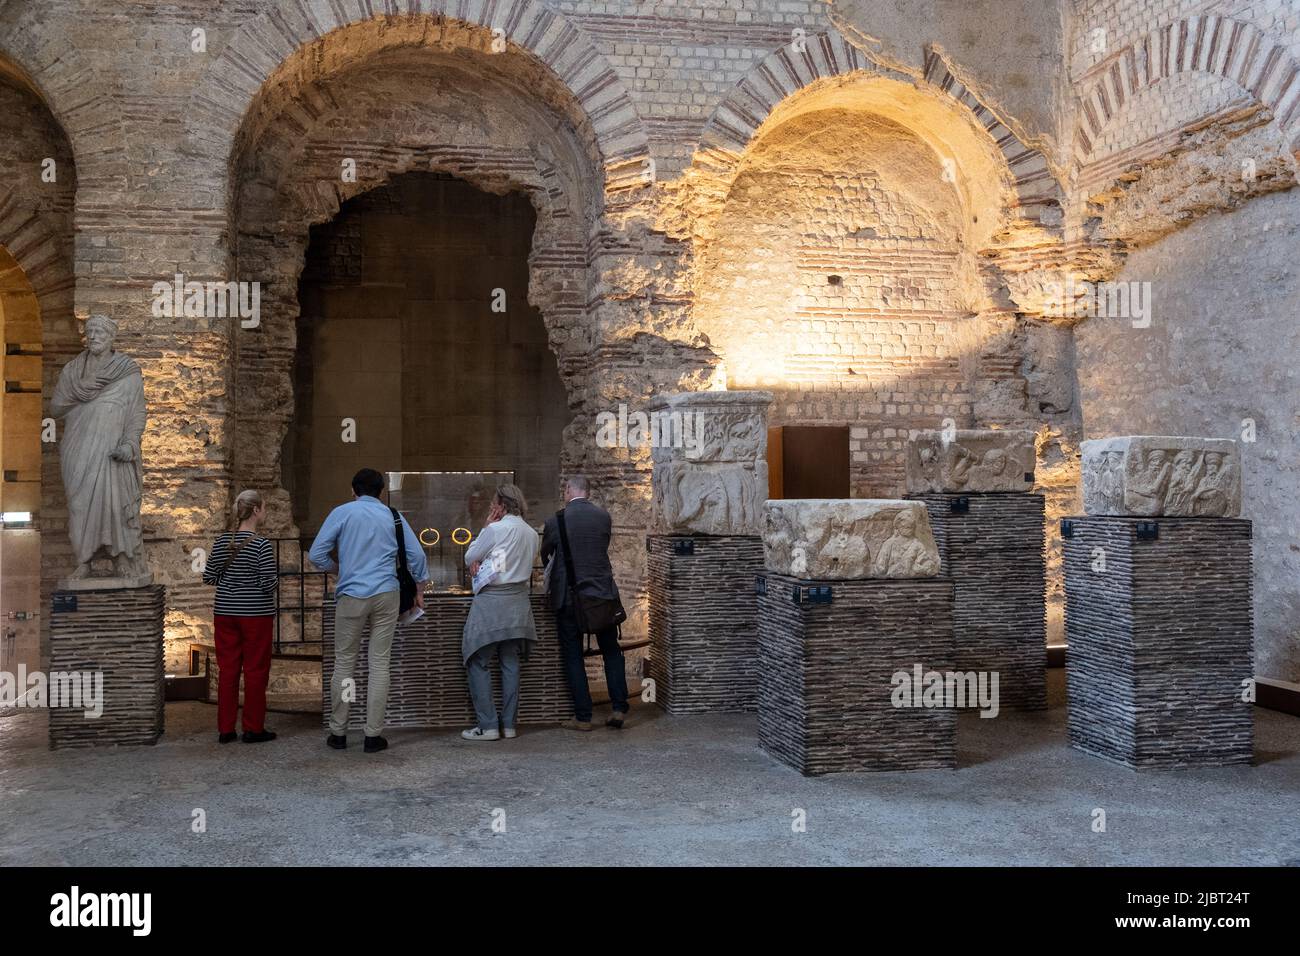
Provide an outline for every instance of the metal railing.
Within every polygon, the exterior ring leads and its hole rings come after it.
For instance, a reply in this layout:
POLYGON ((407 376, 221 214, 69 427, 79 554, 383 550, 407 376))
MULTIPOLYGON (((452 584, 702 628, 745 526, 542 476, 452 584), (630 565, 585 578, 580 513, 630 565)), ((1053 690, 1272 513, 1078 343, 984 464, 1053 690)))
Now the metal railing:
MULTIPOLYGON (((314 569, 307 556, 314 538, 270 538, 274 546, 279 585, 276 590, 276 618, 272 653, 310 658, 323 654, 324 611, 332 590, 333 573, 314 569), (285 554, 291 548, 290 554, 296 553, 296 562, 286 565, 285 554), (296 603, 285 604, 287 592, 296 597, 296 603), (286 615, 297 622, 290 628, 285 627, 286 615), (313 617, 313 626, 309 626, 309 615, 313 617), (314 648, 315 654, 304 652, 314 648)), ((625 651, 648 646, 649 638, 623 639, 620 633, 620 645, 625 651)), ((584 637, 583 654, 587 657, 601 654, 594 635, 584 637)), ((529 582, 529 594, 535 593, 537 584, 541 579, 543 569, 539 561, 529 582)), ((463 583, 467 579, 462 550, 460 578, 463 583)))

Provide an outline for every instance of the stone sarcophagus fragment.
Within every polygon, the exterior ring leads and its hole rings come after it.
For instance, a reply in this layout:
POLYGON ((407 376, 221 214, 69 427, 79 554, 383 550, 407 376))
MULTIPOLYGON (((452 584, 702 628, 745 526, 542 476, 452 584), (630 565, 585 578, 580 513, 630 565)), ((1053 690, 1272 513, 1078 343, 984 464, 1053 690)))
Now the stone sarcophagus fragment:
POLYGON ((651 403, 648 425, 652 433, 653 531, 664 534, 755 535, 761 533, 763 503, 768 496, 768 475, 766 457, 767 409, 773 399, 770 392, 744 391, 708 391, 657 396, 651 403))
POLYGON ((924 503, 917 501, 882 499, 853 499, 805 500, 770 500, 765 503, 763 537, 767 570, 797 578, 820 580, 841 580, 871 578, 918 578, 939 575, 940 559, 924 503))
POLYGON ((952 493, 1027 492, 1033 489, 1036 457, 1034 432, 1025 430, 977 429, 950 432, 922 431, 908 443, 906 476, 908 493, 952 493))
POLYGON ((1082 442, 1084 508, 1088 515, 1110 515, 1229 518, 1241 515, 1241 468, 1235 440, 1164 436, 1125 436, 1082 442))

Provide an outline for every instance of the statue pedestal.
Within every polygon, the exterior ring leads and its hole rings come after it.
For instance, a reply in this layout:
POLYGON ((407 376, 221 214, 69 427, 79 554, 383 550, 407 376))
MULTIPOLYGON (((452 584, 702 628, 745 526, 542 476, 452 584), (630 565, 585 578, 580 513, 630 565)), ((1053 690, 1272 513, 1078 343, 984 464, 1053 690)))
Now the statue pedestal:
POLYGON ((56 592, 79 592, 146 588, 153 584, 152 574, 131 577, 105 576, 94 576, 83 578, 64 578, 57 581, 56 592))
MULTIPOLYGON (((418 621, 397 628, 390 657, 390 687, 384 726, 391 728, 418 728, 469 727, 476 721, 461 651, 463 630, 471 607, 471 594, 434 593, 425 595, 425 614, 418 621)), ((519 725, 554 724, 573 716, 573 704, 560 655, 554 615, 542 593, 530 595, 538 641, 532 643, 528 659, 520 662, 519 725)), ((328 728, 331 709, 330 687, 335 665, 335 604, 332 596, 324 604, 322 694, 324 727, 328 728)), ((368 685, 368 632, 362 639, 354 671, 355 697, 349 708, 349 730, 364 728, 368 685)), ((500 669, 495 662, 491 666, 494 702, 501 709, 500 669)))
POLYGON ((895 675, 952 671, 954 650, 952 582, 946 578, 878 579, 811 581, 769 572, 759 581, 758 624, 760 658, 759 743, 769 754, 807 775, 846 771, 888 771, 956 768, 956 710, 950 706, 923 706, 921 687, 915 688, 915 705, 897 706, 895 675))
POLYGON ((1087 516, 1062 521, 1065 566, 1069 740, 1074 748, 1139 769, 1249 764, 1253 758, 1253 704, 1243 700, 1243 681, 1253 677, 1253 637, 1251 521, 1231 518, 1087 516))
POLYGON ((1025 710, 1046 710, 1046 630, 1044 528, 1044 496, 1021 493, 958 494, 954 493, 922 493, 907 496, 925 502, 941 560, 941 574, 953 580, 955 596, 954 625, 958 638, 955 650, 955 670, 998 672, 1001 707, 1025 710))
POLYGON ((163 637, 166 589, 161 585, 121 589, 104 589, 104 579, 87 579, 100 585, 95 590, 55 590, 50 621, 50 686, 61 683, 67 688, 73 680, 86 689, 102 681, 102 714, 87 717, 84 697, 77 706, 51 706, 49 724, 50 748, 90 746, 154 744, 164 731, 163 637))
POLYGON ((649 674, 655 683, 656 702, 669 714, 752 712, 757 708, 758 648, 755 577, 764 571, 763 539, 754 535, 710 536, 685 536, 654 534, 647 536, 650 654, 649 674))

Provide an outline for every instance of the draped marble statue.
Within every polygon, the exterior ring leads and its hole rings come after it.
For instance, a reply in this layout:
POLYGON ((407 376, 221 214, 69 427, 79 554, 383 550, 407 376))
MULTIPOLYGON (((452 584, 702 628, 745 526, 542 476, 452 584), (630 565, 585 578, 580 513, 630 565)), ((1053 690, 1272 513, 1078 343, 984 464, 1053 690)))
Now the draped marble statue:
POLYGON ((68 587, 137 587, 152 583, 145 561, 140 517, 142 492, 141 440, 147 417, 140 366, 129 357, 112 349, 118 327, 107 315, 91 315, 85 326, 86 349, 61 369, 50 405, 51 414, 65 420, 59 446, 62 476, 68 501, 69 533, 78 566, 64 583, 68 587), (94 576, 91 562, 98 557, 112 559, 112 576, 94 576))

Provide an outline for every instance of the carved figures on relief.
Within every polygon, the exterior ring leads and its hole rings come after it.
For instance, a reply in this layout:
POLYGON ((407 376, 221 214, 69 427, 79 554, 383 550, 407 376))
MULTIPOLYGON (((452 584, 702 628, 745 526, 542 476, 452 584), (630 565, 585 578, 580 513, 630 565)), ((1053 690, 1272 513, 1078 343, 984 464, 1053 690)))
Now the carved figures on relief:
POLYGON ((1088 514, 1128 514, 1145 517, 1168 516, 1232 517, 1240 513, 1240 474, 1235 443, 1229 440, 1144 436, 1084 441, 1084 503, 1088 514))
POLYGON ((1020 430, 972 429, 946 433, 935 431, 921 431, 909 444, 907 479, 909 491, 913 493, 941 492, 945 493, 1029 491, 1032 487, 1035 467, 1034 432, 1020 430))
POLYGON ((797 500, 768 500, 764 507, 764 543, 767 568, 775 572, 810 579, 905 578, 934 576, 939 573, 940 561, 925 509, 921 502, 875 499, 797 500))

